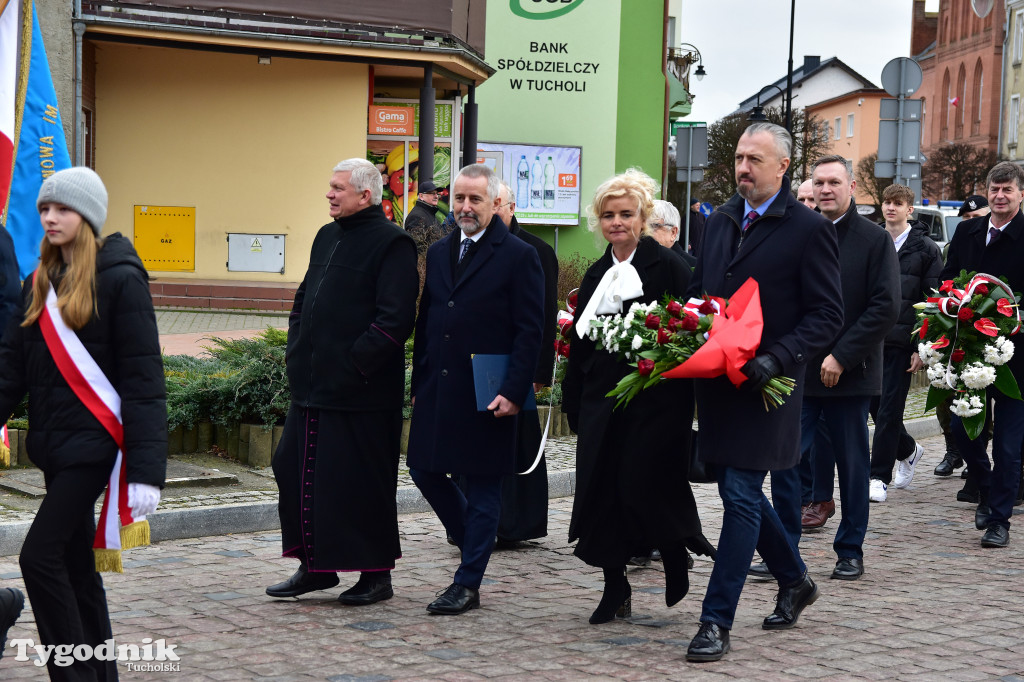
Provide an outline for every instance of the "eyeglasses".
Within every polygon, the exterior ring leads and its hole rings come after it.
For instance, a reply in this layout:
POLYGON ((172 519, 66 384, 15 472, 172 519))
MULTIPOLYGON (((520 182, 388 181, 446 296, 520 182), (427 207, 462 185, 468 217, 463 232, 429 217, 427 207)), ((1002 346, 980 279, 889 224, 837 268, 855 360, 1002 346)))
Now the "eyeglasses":
POLYGON ((662 222, 652 222, 648 225, 653 229, 663 229, 667 230, 677 227, 673 225, 662 222))

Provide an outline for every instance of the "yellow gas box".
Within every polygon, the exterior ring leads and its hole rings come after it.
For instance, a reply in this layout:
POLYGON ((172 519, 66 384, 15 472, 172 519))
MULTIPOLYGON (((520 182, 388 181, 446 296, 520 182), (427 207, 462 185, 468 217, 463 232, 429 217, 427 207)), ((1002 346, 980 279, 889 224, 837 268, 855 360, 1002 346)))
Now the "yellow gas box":
POLYGON ((134 205, 134 246, 148 271, 195 271, 195 207, 134 205))

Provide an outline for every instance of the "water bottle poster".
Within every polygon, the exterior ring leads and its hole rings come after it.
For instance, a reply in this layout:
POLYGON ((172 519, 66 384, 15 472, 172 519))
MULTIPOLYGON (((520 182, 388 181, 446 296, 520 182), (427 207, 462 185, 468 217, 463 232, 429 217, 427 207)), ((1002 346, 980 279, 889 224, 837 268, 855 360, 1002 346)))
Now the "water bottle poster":
POLYGON ((581 148, 566 146, 545 146, 507 143, 478 142, 478 161, 491 167, 511 189, 516 202, 515 215, 520 223, 526 225, 578 225, 580 221, 580 192, 581 148))

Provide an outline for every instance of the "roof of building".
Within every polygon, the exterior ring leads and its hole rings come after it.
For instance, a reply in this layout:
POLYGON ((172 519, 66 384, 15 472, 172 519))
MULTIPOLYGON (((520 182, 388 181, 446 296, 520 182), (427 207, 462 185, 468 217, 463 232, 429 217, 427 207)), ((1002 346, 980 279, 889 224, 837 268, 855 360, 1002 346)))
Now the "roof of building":
MULTIPOLYGON (((830 68, 839 68, 861 82, 863 88, 877 89, 876 85, 836 57, 832 57, 824 60, 817 56, 805 56, 803 64, 794 68, 792 82, 795 87, 802 82, 830 68)), ((757 92, 740 102, 738 110, 746 110, 757 104, 762 93, 766 95, 761 104, 770 101, 786 91, 787 75, 783 75, 780 79, 763 87, 757 92), (773 86, 779 89, 765 93, 766 89, 773 86)))

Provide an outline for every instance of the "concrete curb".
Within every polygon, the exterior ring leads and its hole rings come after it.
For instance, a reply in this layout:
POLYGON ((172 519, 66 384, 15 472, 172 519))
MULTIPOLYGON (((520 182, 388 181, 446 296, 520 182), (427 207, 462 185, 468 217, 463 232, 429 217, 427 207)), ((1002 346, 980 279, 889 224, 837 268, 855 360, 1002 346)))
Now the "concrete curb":
MULTIPOLYGON (((153 542, 239 533, 279 530, 277 503, 260 502, 249 502, 183 509, 159 510, 149 517, 153 542)), ((0 524, 0 556, 18 555, 30 525, 28 521, 0 524)), ((397 491, 396 499, 399 514, 430 512, 430 507, 415 486, 402 486, 397 491)), ((576 473, 573 469, 553 471, 548 474, 549 499, 571 496, 575 491, 576 473)), ((916 439, 931 437, 942 433, 934 416, 906 421, 907 432, 916 439)))

